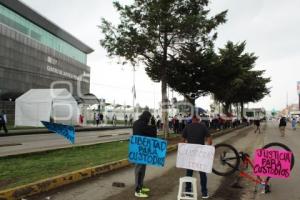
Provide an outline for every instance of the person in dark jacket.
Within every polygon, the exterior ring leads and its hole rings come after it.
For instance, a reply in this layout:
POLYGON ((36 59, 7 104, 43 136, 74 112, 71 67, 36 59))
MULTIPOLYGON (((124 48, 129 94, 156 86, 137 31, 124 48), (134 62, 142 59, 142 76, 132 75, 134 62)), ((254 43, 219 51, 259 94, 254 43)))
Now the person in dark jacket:
MULTIPOLYGON (((146 137, 156 137, 157 135, 157 131, 154 118, 149 111, 145 111, 140 115, 138 120, 134 122, 133 127, 133 135, 145 136, 146 137)), ((145 193, 150 191, 150 189, 145 187, 143 184, 146 170, 146 165, 144 164, 136 164, 135 167, 135 196, 138 197, 145 198, 149 196, 145 193)))
POLYGON ((260 126, 260 119, 256 119, 255 121, 254 119, 254 123, 256 127, 255 134, 258 130, 259 135, 261 133, 260 126))
MULTIPOLYGON (((206 126, 202 121, 200 124, 200 120, 195 114, 192 118, 192 123, 187 125, 183 131, 183 142, 193 144, 197 144, 204 145, 206 142, 208 145, 212 145, 212 138, 206 126)), ((200 176, 200 181, 202 196, 203 200, 209 198, 207 186, 207 176, 205 172, 199 172, 200 176)), ((193 170, 189 169, 187 169, 186 174, 186 176, 192 177, 193 175, 193 170)), ((191 184, 187 182, 186 187, 186 192, 191 192, 191 184)))
POLYGON ((7 118, 5 112, 2 110, 0 114, 0 132, 3 126, 3 128, 5 133, 7 134, 8 132, 6 125, 7 123, 7 118))
POLYGON ((285 117, 283 116, 282 116, 279 123, 279 128, 281 133, 281 137, 284 137, 285 135, 285 128, 287 123, 285 122, 287 121, 285 117))

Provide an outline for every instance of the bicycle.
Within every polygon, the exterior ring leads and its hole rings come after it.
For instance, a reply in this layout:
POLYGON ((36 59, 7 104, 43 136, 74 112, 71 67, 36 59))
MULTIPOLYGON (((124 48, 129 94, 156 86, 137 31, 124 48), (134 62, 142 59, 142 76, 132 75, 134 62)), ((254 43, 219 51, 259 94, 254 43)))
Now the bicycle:
MULTIPOLYGON (((244 177, 250 180, 255 183, 255 192, 258 185, 262 186, 262 192, 267 193, 271 192, 270 187, 270 181, 271 177, 266 177, 264 178, 259 176, 255 176, 246 172, 242 169, 248 168, 249 164, 252 169, 254 169, 254 165, 249 155, 249 154, 243 152, 239 152, 231 145, 222 143, 215 145, 215 152, 213 168, 212 170, 214 174, 221 176, 227 176, 232 174, 238 171, 240 177, 244 177), (242 161, 241 166, 240 161, 242 161)), ((284 150, 292 152, 286 145, 279 143, 270 143, 264 146, 263 149, 271 149, 284 150)), ((291 171, 294 165, 294 155, 292 154, 291 165, 291 171)))

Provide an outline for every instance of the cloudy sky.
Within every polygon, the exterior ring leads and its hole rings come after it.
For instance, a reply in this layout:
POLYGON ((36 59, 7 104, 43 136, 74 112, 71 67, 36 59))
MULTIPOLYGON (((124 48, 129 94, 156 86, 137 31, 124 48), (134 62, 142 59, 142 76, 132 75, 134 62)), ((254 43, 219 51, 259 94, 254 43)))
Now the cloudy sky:
MULTIPOLYGON (((235 42, 247 41, 247 52, 253 52, 259 57, 256 68, 266 70, 265 76, 271 77, 272 81, 269 85, 272 89, 271 94, 260 102, 249 106, 256 107, 264 107, 270 111, 272 108, 281 109, 288 103, 297 103, 298 99, 296 87, 296 83, 300 78, 300 41, 299 37, 300 33, 300 14, 298 10, 300 7, 300 0, 294 0, 284 1, 278 0, 211 0, 210 8, 215 13, 228 9, 227 23, 221 26, 218 30, 218 38, 216 43, 216 47, 223 47, 228 40, 235 42)), ((88 56, 88 64, 91 68, 91 92, 95 94, 100 98, 104 98, 108 101, 123 104, 132 104, 132 95, 131 91, 133 79, 132 67, 118 65, 115 60, 108 58, 104 49, 100 47, 99 42, 102 36, 101 32, 97 26, 103 17, 115 23, 118 23, 118 14, 114 9, 110 0, 74 0, 70 1, 54 0, 21 0, 25 3, 94 49, 96 51, 88 56)), ((156 106, 161 98, 160 91, 160 84, 154 83, 148 78, 143 69, 143 66, 139 66, 136 72, 136 80, 137 100, 141 105, 156 106)), ((210 97, 202 98, 197 101, 197 105, 209 109, 210 97)), ((131 0, 120 0, 120 2, 126 4, 132 2, 131 0)), ((169 96, 177 96, 170 91, 169 96)))

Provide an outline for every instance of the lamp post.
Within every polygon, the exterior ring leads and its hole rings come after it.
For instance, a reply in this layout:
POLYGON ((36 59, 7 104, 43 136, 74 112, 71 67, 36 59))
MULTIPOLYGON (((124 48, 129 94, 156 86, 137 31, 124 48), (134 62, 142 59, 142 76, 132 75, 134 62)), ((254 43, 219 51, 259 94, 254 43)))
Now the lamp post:
POLYGON ((135 81, 135 72, 136 70, 134 65, 133 68, 133 85, 132 90, 133 96, 133 100, 132 104, 133 108, 133 118, 135 121, 135 102, 136 96, 135 81))

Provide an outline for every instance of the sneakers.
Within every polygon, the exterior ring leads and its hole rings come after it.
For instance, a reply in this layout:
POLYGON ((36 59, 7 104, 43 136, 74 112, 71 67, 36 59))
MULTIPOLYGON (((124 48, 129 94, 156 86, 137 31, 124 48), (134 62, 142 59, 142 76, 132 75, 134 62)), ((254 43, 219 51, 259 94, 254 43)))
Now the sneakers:
POLYGON ((150 192, 150 189, 146 187, 142 187, 141 191, 144 193, 146 192, 150 192))
POLYGON ((150 192, 150 189, 146 187, 142 187, 142 188, 139 192, 135 192, 135 196, 141 198, 148 198, 149 196, 150 195, 146 194, 146 192, 150 192))
POLYGON ((141 191, 137 192, 135 192, 135 196, 139 198, 148 198, 149 196, 141 191))
POLYGON ((202 198, 203 199, 208 199, 209 197, 208 193, 207 195, 203 195, 202 198))

